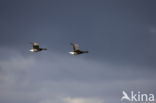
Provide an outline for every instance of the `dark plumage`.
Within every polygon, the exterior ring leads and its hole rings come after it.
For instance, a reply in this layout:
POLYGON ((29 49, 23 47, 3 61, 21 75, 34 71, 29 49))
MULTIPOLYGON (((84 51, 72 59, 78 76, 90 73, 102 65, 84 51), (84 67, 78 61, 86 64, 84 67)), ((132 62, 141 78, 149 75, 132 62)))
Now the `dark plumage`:
POLYGON ((71 43, 72 47, 73 45, 73 50, 75 51, 71 52, 68 52, 73 55, 77 55, 85 53, 88 53, 88 51, 83 51, 79 49, 79 45, 77 44, 71 43))
POLYGON ((31 43, 33 47, 34 48, 29 51, 34 52, 38 52, 43 50, 47 50, 47 48, 40 48, 38 44, 39 43, 34 42, 32 43, 31 43))

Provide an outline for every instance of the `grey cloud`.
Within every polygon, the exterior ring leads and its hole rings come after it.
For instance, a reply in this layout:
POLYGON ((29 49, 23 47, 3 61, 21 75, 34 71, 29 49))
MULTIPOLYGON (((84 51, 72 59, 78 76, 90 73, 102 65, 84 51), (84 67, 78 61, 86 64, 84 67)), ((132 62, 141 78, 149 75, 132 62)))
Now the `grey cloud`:
POLYGON ((86 1, 76 1, 74 2, 69 0, 69 2, 65 1, 43 1, 41 0, 36 2, 32 0, 24 1, 17 0, 14 2, 9 0, 1 2, 1 23, 1 36, 0 45, 2 46, 15 48, 20 50, 24 52, 29 46, 27 43, 34 41, 38 42, 52 50, 54 49, 58 52, 64 53, 64 51, 68 51, 71 47, 68 47, 70 42, 75 42, 80 43, 81 47, 89 50, 92 54, 89 58, 100 60, 107 59, 107 61, 117 63, 127 63, 132 62, 135 66, 135 63, 142 65, 154 65, 155 57, 155 53, 150 53, 149 46, 154 44, 150 44, 150 39, 155 39, 150 36, 148 30, 149 26, 154 26, 155 10, 154 12, 155 5, 155 1, 123 1, 125 0, 117 1, 86 1), (154 55, 154 59, 150 59, 151 55, 154 55))
MULTIPOLYGON (((2 92, 1 93, 1 101, 5 103, 12 101, 12 103, 27 102, 32 103, 34 102, 39 103, 52 101, 56 103, 63 102, 61 103, 65 103, 61 100, 68 97, 75 98, 98 98, 105 101, 113 103, 115 101, 120 102, 120 96, 123 89, 129 91, 134 90, 138 91, 138 90, 147 92, 151 92, 155 91, 155 82, 151 79, 155 77, 153 72, 148 71, 146 67, 143 67, 141 72, 137 69, 138 67, 129 66, 113 65, 110 63, 93 61, 83 57, 70 56, 63 55, 59 53, 54 52, 50 52, 48 56, 37 54, 31 55, 26 58, 19 53, 21 52, 17 52, 17 59, 12 56, 6 60, 1 60, 0 64, 1 66, 0 82, 1 82, 0 88, 2 92)), ((10 55, 15 55, 10 51, 10 55)))
POLYGON ((1 0, 0 3, 0 49, 0 102, 5 103, 47 103, 51 102, 56 103, 64 103, 63 99, 68 97, 72 101, 79 99, 87 100, 87 98, 96 98, 107 103, 120 103, 120 101, 122 90, 127 90, 128 92, 132 90, 138 91, 139 90, 146 93, 155 93, 156 89, 156 84, 154 80, 156 71, 155 69, 156 53, 155 44, 156 38, 154 34, 156 25, 155 18, 156 18, 155 7, 156 2, 144 0, 130 1, 120 0, 116 1, 110 0, 103 1, 99 0, 81 0, 77 1, 69 0, 65 1, 61 0, 52 0, 54 1, 46 0, 29 0, 25 1, 21 0, 1 0), (73 56, 67 53, 73 49, 69 44, 70 42, 79 43, 81 48, 89 51, 87 55, 73 56), (49 48, 47 52, 29 53, 29 49, 33 47, 28 43, 33 41, 38 42, 43 47, 49 48))

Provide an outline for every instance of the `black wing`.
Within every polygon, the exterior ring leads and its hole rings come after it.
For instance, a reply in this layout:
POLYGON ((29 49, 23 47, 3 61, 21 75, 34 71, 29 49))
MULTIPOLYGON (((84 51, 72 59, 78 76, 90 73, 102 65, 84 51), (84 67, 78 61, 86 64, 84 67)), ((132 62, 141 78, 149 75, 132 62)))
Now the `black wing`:
POLYGON ((36 42, 32 43, 33 47, 33 49, 39 49, 39 47, 38 43, 34 43, 36 42))

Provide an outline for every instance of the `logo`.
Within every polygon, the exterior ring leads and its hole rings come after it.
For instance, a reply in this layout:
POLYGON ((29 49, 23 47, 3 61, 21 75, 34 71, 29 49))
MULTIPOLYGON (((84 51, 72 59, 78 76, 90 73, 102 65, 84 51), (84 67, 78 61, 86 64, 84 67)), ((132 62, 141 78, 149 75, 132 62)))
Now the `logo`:
POLYGON ((154 102, 155 100, 154 94, 148 94, 142 93, 139 91, 137 92, 131 91, 128 96, 128 92, 127 94, 125 91, 122 92, 123 96, 121 97, 121 101, 125 101, 124 100, 132 102, 141 102, 145 103, 154 102))

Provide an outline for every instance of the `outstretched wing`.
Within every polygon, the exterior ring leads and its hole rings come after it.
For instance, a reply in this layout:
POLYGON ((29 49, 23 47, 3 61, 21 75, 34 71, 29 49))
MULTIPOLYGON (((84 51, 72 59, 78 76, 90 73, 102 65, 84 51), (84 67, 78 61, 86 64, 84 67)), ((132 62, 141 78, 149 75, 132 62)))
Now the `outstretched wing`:
POLYGON ((71 43, 71 44, 73 47, 74 51, 75 51, 79 50, 79 46, 80 45, 76 44, 71 43))
POLYGON ((34 49, 39 49, 39 47, 38 43, 34 42, 33 44, 32 42, 33 48, 34 49))

